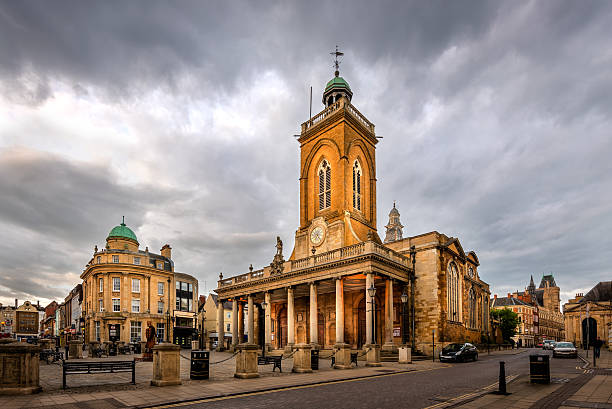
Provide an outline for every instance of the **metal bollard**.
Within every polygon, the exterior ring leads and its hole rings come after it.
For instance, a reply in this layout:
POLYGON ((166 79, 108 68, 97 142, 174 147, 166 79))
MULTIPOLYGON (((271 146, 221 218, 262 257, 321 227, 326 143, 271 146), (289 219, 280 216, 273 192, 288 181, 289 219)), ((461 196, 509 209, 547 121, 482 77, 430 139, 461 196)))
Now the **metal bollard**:
POLYGON ((506 385, 505 366, 505 362, 504 361, 500 361, 499 381, 498 394, 502 394, 505 395, 507 394, 506 385))

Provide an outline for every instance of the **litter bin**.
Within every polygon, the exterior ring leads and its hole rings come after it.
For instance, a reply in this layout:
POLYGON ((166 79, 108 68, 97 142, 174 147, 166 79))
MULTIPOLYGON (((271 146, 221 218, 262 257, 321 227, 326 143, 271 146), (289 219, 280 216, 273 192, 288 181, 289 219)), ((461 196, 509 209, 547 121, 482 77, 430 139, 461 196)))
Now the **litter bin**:
POLYGON ((550 364, 549 360, 550 356, 543 354, 531 354, 530 357, 530 382, 533 383, 550 384, 550 364))
POLYGON ((191 350, 191 361, 190 378, 197 380, 205 379, 209 379, 209 362, 210 352, 202 350, 191 350))
POLYGON ((114 343, 109 344, 109 350, 108 355, 111 356, 117 356, 117 344, 113 342, 114 343))
POLYGON ((311 349, 311 369, 314 370, 318 370, 319 368, 319 350, 313 349, 311 349))

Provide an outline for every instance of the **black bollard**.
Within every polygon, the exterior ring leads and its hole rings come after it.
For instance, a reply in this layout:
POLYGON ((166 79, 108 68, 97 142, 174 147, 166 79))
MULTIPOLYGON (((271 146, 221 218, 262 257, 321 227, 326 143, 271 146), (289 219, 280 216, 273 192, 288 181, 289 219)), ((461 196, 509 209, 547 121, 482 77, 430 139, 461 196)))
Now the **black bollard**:
POLYGON ((505 363, 504 361, 500 361, 499 381, 498 394, 506 395, 507 393, 506 386, 505 367, 505 363))

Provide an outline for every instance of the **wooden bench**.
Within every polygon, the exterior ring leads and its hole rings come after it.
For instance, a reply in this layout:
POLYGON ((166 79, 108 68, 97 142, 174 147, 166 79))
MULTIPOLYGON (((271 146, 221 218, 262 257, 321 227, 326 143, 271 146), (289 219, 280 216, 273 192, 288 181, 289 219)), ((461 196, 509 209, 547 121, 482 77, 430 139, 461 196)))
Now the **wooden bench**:
POLYGON ((135 360, 130 361, 105 361, 86 362, 88 361, 73 362, 63 361, 62 367, 63 377, 63 389, 66 389, 66 375, 73 374, 86 374, 109 373, 128 372, 132 372, 132 379, 131 383, 135 385, 135 360))
POLYGON ((282 358, 282 356, 258 356, 258 362, 257 360, 258 365, 264 365, 273 364, 273 373, 278 366, 279 372, 283 373, 282 372, 281 364, 282 358))

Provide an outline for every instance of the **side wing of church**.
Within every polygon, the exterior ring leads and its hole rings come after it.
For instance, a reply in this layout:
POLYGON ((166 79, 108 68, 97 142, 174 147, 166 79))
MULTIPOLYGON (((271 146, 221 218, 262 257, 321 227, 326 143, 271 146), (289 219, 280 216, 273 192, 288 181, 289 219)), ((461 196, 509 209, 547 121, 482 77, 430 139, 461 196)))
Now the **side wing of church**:
MULTIPOLYGON (((245 339, 268 349, 290 349, 297 343, 309 343, 320 349, 343 348, 359 349, 381 345, 384 351, 394 352, 400 344, 409 344, 415 352, 432 353, 432 333, 437 345, 453 342, 482 342, 488 334, 489 286, 479 278, 478 259, 474 252, 465 253, 458 239, 436 232, 403 238, 399 212, 394 206, 391 212, 384 245, 378 234, 376 216, 376 173, 375 150, 377 142, 375 127, 351 102, 353 94, 349 86, 336 69, 335 76, 327 83, 323 96, 324 110, 302 124, 299 141, 301 153, 299 226, 295 235, 295 246, 288 260, 284 260, 282 242, 277 239, 277 253, 269 266, 229 278, 220 277, 216 291, 221 300, 233 302, 232 346, 245 339), (248 310, 246 327, 239 326, 248 310)), ((223 328, 223 313, 216 322, 223 328)))

